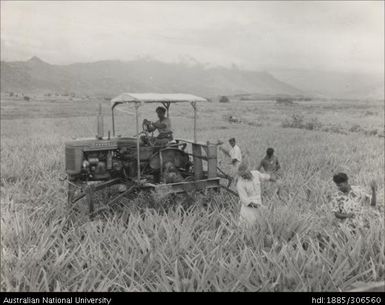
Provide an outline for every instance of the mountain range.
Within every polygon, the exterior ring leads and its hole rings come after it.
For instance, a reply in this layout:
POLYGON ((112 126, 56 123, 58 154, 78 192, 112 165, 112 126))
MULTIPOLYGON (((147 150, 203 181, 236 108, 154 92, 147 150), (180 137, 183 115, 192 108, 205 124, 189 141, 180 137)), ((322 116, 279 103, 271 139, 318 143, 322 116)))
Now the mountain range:
POLYGON ((137 59, 129 61, 110 60, 87 63, 77 63, 66 65, 55 65, 45 62, 36 56, 27 61, 9 62, 1 61, 1 92, 43 93, 70 93, 92 95, 114 96, 122 92, 185 92, 210 97, 221 95, 251 94, 265 96, 304 96, 334 98, 367 98, 384 99, 384 87, 383 76, 340 74, 333 72, 306 71, 300 70, 254 71, 242 70, 238 68, 208 67, 198 63, 193 64, 183 63, 166 63, 151 59, 137 59))

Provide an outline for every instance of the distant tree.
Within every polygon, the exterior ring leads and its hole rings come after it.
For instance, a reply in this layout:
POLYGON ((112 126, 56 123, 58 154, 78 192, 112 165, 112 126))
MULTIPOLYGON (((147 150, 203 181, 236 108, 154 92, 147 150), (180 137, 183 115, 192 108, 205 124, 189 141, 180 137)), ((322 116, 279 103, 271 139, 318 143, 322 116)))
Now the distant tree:
POLYGON ((288 97, 284 97, 286 98, 277 98, 276 101, 278 104, 283 104, 288 105, 293 104, 293 99, 288 97))
POLYGON ((30 101, 30 97, 28 96, 24 96, 24 100, 26 101, 30 101))
POLYGON ((14 92, 10 92, 9 95, 11 97, 13 97, 14 96, 14 92))
POLYGON ((226 96, 221 96, 219 102, 222 103, 229 103, 230 101, 228 97, 226 96))

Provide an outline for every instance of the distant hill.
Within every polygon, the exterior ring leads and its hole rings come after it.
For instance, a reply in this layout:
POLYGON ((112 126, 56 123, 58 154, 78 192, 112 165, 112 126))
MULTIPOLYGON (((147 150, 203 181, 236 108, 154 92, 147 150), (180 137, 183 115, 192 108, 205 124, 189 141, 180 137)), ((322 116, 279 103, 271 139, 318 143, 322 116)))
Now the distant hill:
POLYGON ((193 65, 178 63, 165 63, 154 60, 142 59, 124 62, 120 61, 103 61, 88 63, 79 63, 67 65, 52 65, 34 56, 30 60, 23 62, 1 62, 1 88, 2 92, 11 91, 29 93, 69 93, 112 96, 125 91, 140 92, 186 92, 205 96, 230 95, 252 93, 271 95, 299 95, 304 93, 300 90, 278 79, 267 72, 245 71, 237 69, 219 68, 206 68, 199 64, 193 65))
POLYGON ((325 97, 353 99, 384 99, 384 74, 355 73, 309 70, 302 70, 288 69, 286 70, 281 70, 271 71, 272 75, 288 84, 301 89, 309 94, 314 96, 325 97))
POLYGON ((384 99, 384 75, 307 70, 274 70, 269 72, 249 71, 232 68, 214 67, 208 68, 198 63, 191 64, 185 63, 166 63, 150 59, 140 59, 129 61, 115 61, 111 60, 86 63, 78 63, 67 65, 52 65, 34 56, 29 61, 19 62, 1 62, 1 92, 8 92, 38 93, 81 94, 107 96, 113 96, 125 91, 140 92, 185 92, 210 97, 221 95, 249 95, 249 97, 272 98, 279 96, 334 98, 365 99, 384 99))

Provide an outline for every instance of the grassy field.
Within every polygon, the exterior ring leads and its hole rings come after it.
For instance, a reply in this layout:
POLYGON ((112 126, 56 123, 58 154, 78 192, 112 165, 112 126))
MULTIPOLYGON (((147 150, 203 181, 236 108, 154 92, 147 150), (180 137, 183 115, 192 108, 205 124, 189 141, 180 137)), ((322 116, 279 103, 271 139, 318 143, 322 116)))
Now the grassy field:
MULTIPOLYGON (((91 221, 81 218, 74 222, 70 210, 66 209, 66 184, 59 179, 64 176, 64 142, 74 137, 95 136, 96 104, 65 101, 1 101, 1 291, 339 291, 355 287, 356 283, 385 280, 384 220, 368 212, 369 228, 361 230, 357 235, 337 229, 327 204, 329 194, 335 191, 331 178, 336 171, 346 171, 352 182, 368 188, 370 180, 375 178, 379 187, 379 204, 384 205, 384 105, 379 102, 303 102, 292 105, 278 105, 272 102, 209 103, 200 107, 198 140, 226 140, 230 137, 235 137, 249 162, 255 167, 269 145, 274 147, 283 167, 283 201, 265 194, 263 198, 268 206, 260 225, 252 232, 243 232, 237 225, 240 205, 234 197, 223 193, 212 198, 207 207, 203 207, 200 200, 190 207, 175 205, 165 199, 149 202, 144 195, 132 200, 123 199, 124 208, 110 212, 108 216, 91 221), (301 124, 291 124, 299 116, 303 119, 301 124)), ((176 137, 192 138, 192 111, 189 105, 172 107, 171 111, 176 137)), ((119 113, 118 118, 118 134, 134 135, 135 118, 129 113, 119 113)), ((110 129, 108 102, 103 101, 105 116, 105 129, 110 129)), ((142 118, 154 118, 152 107, 144 106, 142 118)), ((229 161, 220 153, 221 166, 226 169, 229 161)))

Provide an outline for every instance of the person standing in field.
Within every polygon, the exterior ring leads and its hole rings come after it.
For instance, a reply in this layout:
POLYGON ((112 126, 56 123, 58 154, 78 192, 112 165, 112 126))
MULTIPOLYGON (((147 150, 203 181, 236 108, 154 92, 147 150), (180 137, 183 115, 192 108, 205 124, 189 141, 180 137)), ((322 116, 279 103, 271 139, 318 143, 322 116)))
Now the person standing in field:
POLYGON ((266 173, 272 173, 277 174, 281 168, 277 157, 274 154, 274 150, 273 148, 269 148, 266 150, 266 154, 265 157, 261 160, 260 164, 257 169, 259 171, 263 168, 266 173))
POLYGON ((257 169, 259 172, 262 168, 266 174, 274 174, 277 179, 276 182, 276 186, 274 191, 280 198, 280 194, 281 184, 278 178, 281 178, 281 170, 280 172, 281 167, 278 159, 274 154, 274 149, 269 147, 266 151, 266 155, 265 156, 261 161, 257 169))
POLYGON ((275 181, 272 175, 260 172, 256 170, 251 171, 246 163, 242 163, 238 168, 238 178, 236 186, 239 195, 241 207, 240 212, 239 224, 244 227, 249 228, 253 227, 258 223, 259 211, 264 207, 262 203, 261 192, 261 181, 275 181))
POLYGON ((341 172, 333 176, 333 180, 339 190, 331 197, 331 205, 332 211, 337 220, 339 225, 346 225, 351 229, 357 229, 365 226, 364 217, 365 212, 367 213, 374 212, 376 215, 378 211, 364 209, 369 206, 376 207, 377 199, 376 190, 377 192, 377 184, 373 180, 370 185, 371 195, 359 186, 350 185, 348 181, 348 177, 346 173, 341 172))
POLYGON ((229 151, 226 150, 221 147, 220 148, 227 156, 231 158, 231 165, 230 176, 233 182, 234 181, 235 181, 237 177, 238 172, 238 168, 242 161, 242 155, 240 147, 236 144, 236 142, 235 138, 230 138, 229 141, 231 148, 229 151))

